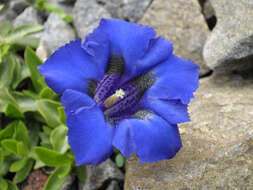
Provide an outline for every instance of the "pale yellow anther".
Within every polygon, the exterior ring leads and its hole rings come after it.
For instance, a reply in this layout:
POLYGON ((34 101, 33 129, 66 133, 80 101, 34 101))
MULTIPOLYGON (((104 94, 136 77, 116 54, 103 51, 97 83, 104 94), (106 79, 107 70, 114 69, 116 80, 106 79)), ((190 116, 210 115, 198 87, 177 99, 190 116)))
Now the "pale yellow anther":
POLYGON ((105 100, 104 103, 105 107, 108 108, 112 106, 119 98, 122 99, 124 98, 125 94, 125 92, 121 89, 117 90, 116 91, 116 92, 105 100))

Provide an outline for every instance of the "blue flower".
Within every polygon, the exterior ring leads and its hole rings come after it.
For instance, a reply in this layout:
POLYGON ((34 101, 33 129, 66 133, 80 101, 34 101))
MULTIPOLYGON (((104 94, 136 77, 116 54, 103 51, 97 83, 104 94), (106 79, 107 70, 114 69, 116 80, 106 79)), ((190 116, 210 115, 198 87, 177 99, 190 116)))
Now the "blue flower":
POLYGON ((190 120, 187 111, 187 107, 194 92, 198 87, 198 76, 199 68, 193 62, 179 58, 173 54, 173 48, 170 42, 161 37, 156 37, 156 32, 150 27, 113 19, 102 19, 98 27, 86 37, 84 44, 80 39, 73 41, 57 50, 39 69, 49 87, 57 93, 62 94, 61 101, 67 117, 68 135, 68 140, 76 160, 76 165, 87 164, 97 164, 107 159, 112 153, 114 145, 126 157, 130 157, 134 151, 142 162, 151 162, 174 157, 182 145, 177 124, 190 120))

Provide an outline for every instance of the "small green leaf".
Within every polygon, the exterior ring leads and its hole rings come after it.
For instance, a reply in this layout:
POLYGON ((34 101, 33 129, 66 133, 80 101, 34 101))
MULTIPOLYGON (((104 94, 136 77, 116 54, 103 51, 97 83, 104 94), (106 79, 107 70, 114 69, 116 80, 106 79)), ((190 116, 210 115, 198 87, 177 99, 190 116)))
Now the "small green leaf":
POLYGON ((40 100, 36 100, 36 102, 37 108, 39 112, 43 117, 48 125, 51 127, 56 127, 61 124, 60 123, 58 111, 58 107, 60 107, 60 103, 58 102, 47 99, 42 99, 40 100))
POLYGON ((1 63, 0 66, 0 80, 2 85, 6 87, 10 87, 10 86, 12 82, 14 77, 14 73, 16 65, 16 61, 14 56, 13 55, 9 55, 7 56, 3 59, 2 65, 1 63))
POLYGON ((27 155, 28 151, 25 147, 23 143, 13 139, 5 139, 4 141, 3 139, 1 143, 4 148, 10 152, 22 157, 23 156, 27 155))
POLYGON ((26 157, 23 158, 12 163, 10 167, 10 172, 16 172, 20 170, 25 167, 29 159, 26 157))
POLYGON ((25 36, 26 36, 33 33, 41 31, 43 28, 43 26, 36 24, 25 24, 23 25, 22 25, 16 28, 9 33, 9 35, 7 35, 5 39, 4 38, 5 43, 10 44, 17 42, 19 40, 25 36))
POLYGON ((62 170, 60 174, 59 172, 59 176, 58 174, 59 178, 63 178, 70 174, 70 173, 72 169, 72 164, 70 163, 71 164, 60 166, 64 168, 62 170))
POLYGON ((6 36, 11 29, 11 25, 10 21, 4 21, 4 22, 0 24, 0 36, 4 37, 5 36, 6 36))
POLYGON ((55 128, 52 132, 50 136, 50 141, 55 151, 62 153, 65 153, 69 147, 68 144, 67 135, 66 137, 67 129, 64 125, 60 125, 59 127, 55 128))
POLYGON ((15 126, 17 123, 17 121, 15 121, 11 123, 4 128, 5 129, 0 130, 0 140, 8 138, 11 138, 14 134, 15 130, 15 126))
POLYGON ((66 116, 64 110, 66 108, 62 107, 58 107, 59 116, 60 120, 61 123, 65 124, 66 122, 66 116))
POLYGON ((12 182, 8 180, 8 190, 18 190, 18 189, 17 185, 12 182))
POLYGON ((56 97, 57 95, 58 94, 54 94, 56 93, 48 87, 45 87, 42 91, 41 89, 40 95, 39 93, 40 98, 45 99, 52 99, 56 97))
POLYGON ((37 92, 39 92, 47 85, 43 82, 42 81, 44 80, 42 76, 39 72, 37 67, 42 64, 42 62, 36 54, 31 48, 27 47, 25 50, 25 61, 30 73, 30 76, 34 87, 37 92))
POLYGON ((17 105, 16 101, 8 89, 9 88, 7 88, 3 86, 2 85, 0 81, 0 112, 5 112, 7 106, 10 102, 17 105))
POLYGON ((27 36, 24 37, 16 41, 15 44, 19 46, 26 47, 28 46, 35 49, 38 47, 40 40, 41 39, 33 37, 27 36))
POLYGON ((12 103, 8 103, 8 104, 5 111, 6 116, 12 118, 20 118, 20 119, 24 118, 24 114, 23 113, 18 106, 12 103))
POLYGON ((14 181, 15 183, 19 183, 25 180, 29 174, 32 168, 34 161, 31 159, 29 159, 26 165, 26 167, 24 167, 15 174, 14 181))
POLYGON ((86 179, 86 166, 85 165, 81 165, 81 166, 76 167, 76 173, 79 180, 80 181, 83 183, 85 183, 86 179))
POLYGON ((119 167, 123 167, 124 165, 124 161, 125 163, 124 158, 122 155, 123 154, 118 153, 120 154, 117 154, 116 159, 115 157, 116 165, 119 167))
POLYGON ((7 190, 8 188, 8 182, 1 177, 0 178, 0 184, 1 190, 7 190))
POLYGON ((31 112, 37 111, 37 107, 35 103, 35 100, 29 96, 28 97, 25 93, 21 92, 13 92, 12 94, 16 101, 16 103, 21 111, 24 112, 32 111, 31 112))
MULTIPOLYGON (((4 159, 4 153, 2 148, 0 146, 0 168, 2 168, 2 166, 4 159)), ((0 178, 1 180, 1 176, 0 178)), ((0 185, 0 187, 1 187, 1 186, 0 185)))
POLYGON ((47 165, 50 166, 58 166, 71 163, 73 161, 68 155, 59 153, 55 151, 42 147, 36 147, 35 149, 35 153, 39 159, 47 165))
POLYGON ((17 125, 16 126, 16 131, 15 136, 16 140, 21 141, 22 141, 28 150, 30 147, 30 138, 28 132, 28 131, 25 125, 22 121, 18 121, 17 125))
POLYGON ((66 171, 66 170, 65 166, 62 166, 56 169, 55 170, 49 177, 47 182, 44 188, 44 190, 60 190, 62 186, 66 180, 68 176, 63 177, 59 177, 60 175, 66 171))
POLYGON ((51 3, 45 2, 44 4, 44 8, 49 12, 53 12, 57 13, 60 17, 68 23, 72 23, 73 21, 73 20, 72 16, 71 16, 67 14, 63 11, 53 4, 51 3))

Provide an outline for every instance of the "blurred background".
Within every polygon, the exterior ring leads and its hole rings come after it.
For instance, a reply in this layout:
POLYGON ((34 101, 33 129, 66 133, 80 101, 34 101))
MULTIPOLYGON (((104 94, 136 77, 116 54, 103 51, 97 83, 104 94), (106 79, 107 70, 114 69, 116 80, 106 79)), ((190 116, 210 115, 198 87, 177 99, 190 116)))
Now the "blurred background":
POLYGON ((0 0, 0 190, 119 190, 212 189, 253 189, 253 130, 252 126, 253 104, 252 68, 253 64, 253 1, 248 0, 98 0, 0 0), (79 37, 83 38, 97 26, 101 18, 116 18, 153 27, 159 35, 173 42, 175 55, 192 60, 200 66, 200 87, 189 109, 192 121, 186 124, 179 125, 184 146, 177 156, 171 160, 150 164, 141 164, 134 156, 126 161, 116 149, 110 159, 97 166, 84 166, 76 167, 74 158, 67 142, 64 110, 59 101, 59 96, 47 87, 36 67, 41 64, 57 49, 68 42, 79 37))

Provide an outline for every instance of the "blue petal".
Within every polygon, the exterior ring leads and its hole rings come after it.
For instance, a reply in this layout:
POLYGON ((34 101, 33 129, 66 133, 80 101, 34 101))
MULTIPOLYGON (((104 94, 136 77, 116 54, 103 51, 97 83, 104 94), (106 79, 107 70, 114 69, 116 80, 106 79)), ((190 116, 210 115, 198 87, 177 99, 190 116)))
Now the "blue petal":
POLYGON ((156 65, 168 59, 170 55, 171 55, 173 50, 173 46, 171 42, 161 37, 159 37, 155 39, 150 41, 150 46, 145 55, 139 60, 135 66, 136 68, 136 75, 142 74, 143 73, 147 71, 156 65))
POLYGON ((191 101, 189 100, 194 97, 193 93, 198 87, 198 79, 199 67, 192 62, 178 57, 172 54, 164 63, 160 64, 153 68, 151 72, 153 73, 156 80, 154 84, 145 92, 144 96, 154 98, 158 98, 166 100, 175 99, 180 99, 183 104, 187 104, 191 101))
POLYGON ((110 124, 105 121, 103 112, 101 110, 95 103, 84 94, 76 91, 70 90, 66 90, 63 95, 62 101, 67 111, 67 118, 68 134, 68 141, 75 157, 77 165, 86 164, 98 164, 106 160, 112 153, 113 149, 112 142, 112 138, 114 134, 114 128, 110 126, 110 124), (72 105, 77 104, 79 105, 72 105))
POLYGON ((104 33, 98 32, 98 30, 94 30, 94 32, 90 34, 85 37, 85 41, 82 47, 88 54, 92 56, 92 60, 97 64, 99 68, 99 73, 100 71, 103 75, 106 70, 107 65, 110 54, 109 56, 110 51, 109 40, 106 34, 104 33))
POLYGON ((87 94, 76 91, 69 89, 67 90, 65 90, 62 97, 61 98, 61 102, 63 107, 65 107, 65 113, 67 117, 76 111, 80 108, 85 107, 92 107, 96 104, 93 99, 88 96, 87 94))
MULTIPOLYGON (((110 51, 111 55, 116 54, 123 57, 125 62, 125 77, 130 78, 136 76, 136 73, 140 73, 140 71, 136 71, 137 68, 135 67, 138 61, 145 55, 147 50, 149 50, 151 42, 156 37, 156 33, 151 27, 139 25, 137 24, 124 21, 115 19, 102 19, 99 26, 95 31, 97 32, 106 33, 110 42, 110 51)), ((156 63, 148 63, 147 66, 148 67, 153 64, 158 64, 156 63)), ((142 69, 146 67, 144 66, 139 68, 142 69)))
POLYGON ((117 149, 121 151, 121 152, 124 156, 125 157, 131 157, 132 153, 135 151, 135 145, 133 140, 133 136, 131 127, 131 122, 128 121, 130 120, 123 120, 123 122, 120 122, 120 124, 116 126, 115 135, 113 139, 113 144, 117 149))
POLYGON ((88 84, 87 79, 98 79, 102 77, 103 73, 99 72, 98 65, 93 62, 91 56, 84 51, 81 47, 81 39, 77 39, 79 40, 73 41, 57 50, 43 65, 39 66, 39 70, 41 74, 45 77, 45 80, 49 87, 53 89, 56 93, 61 94, 67 89, 71 89, 80 91, 85 92, 88 84))
POLYGON ((142 106, 146 109, 150 110, 154 112, 158 115, 160 116, 167 121, 172 124, 176 124, 190 121, 190 118, 187 109, 188 105, 186 104, 182 104, 182 102, 178 100, 162 100, 157 98, 153 98, 149 97, 150 98, 144 98, 142 101, 142 106))
POLYGON ((130 155, 134 150, 141 161, 142 162, 154 162, 160 160, 173 158, 182 146, 179 131, 177 125, 171 125, 164 120, 160 117, 156 115, 152 115, 152 116, 144 120, 140 119, 124 119, 118 124, 116 133, 114 137, 113 144, 118 149, 125 155, 130 155), (128 135, 124 134, 124 131, 128 131, 128 135))

